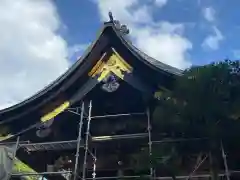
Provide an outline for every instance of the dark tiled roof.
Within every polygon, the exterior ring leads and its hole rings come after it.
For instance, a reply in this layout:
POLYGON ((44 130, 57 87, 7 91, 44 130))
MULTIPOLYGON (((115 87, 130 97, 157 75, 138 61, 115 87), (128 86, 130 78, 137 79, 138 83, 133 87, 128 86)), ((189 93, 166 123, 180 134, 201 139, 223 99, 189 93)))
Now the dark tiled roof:
POLYGON ((145 53, 132 44, 130 40, 124 35, 121 34, 115 27, 114 29, 119 37, 121 38, 123 42, 128 48, 128 49, 132 51, 139 56, 144 60, 154 66, 158 69, 166 72, 172 74, 180 76, 180 74, 181 76, 183 71, 179 69, 163 63, 156 59, 149 56, 145 53))

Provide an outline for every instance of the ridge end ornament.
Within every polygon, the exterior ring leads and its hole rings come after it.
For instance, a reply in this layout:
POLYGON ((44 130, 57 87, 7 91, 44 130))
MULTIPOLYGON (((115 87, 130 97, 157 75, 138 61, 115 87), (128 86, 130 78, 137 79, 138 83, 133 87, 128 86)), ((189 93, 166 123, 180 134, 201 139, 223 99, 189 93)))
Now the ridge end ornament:
POLYGON ((113 16, 113 14, 110 10, 108 14, 109 18, 109 22, 113 23, 114 25, 117 30, 118 31, 123 35, 128 35, 130 32, 129 27, 128 29, 127 25, 123 24, 121 24, 119 20, 115 20, 113 16))
POLYGON ((114 19, 111 11, 110 10, 108 14, 109 18, 109 22, 114 22, 114 19))

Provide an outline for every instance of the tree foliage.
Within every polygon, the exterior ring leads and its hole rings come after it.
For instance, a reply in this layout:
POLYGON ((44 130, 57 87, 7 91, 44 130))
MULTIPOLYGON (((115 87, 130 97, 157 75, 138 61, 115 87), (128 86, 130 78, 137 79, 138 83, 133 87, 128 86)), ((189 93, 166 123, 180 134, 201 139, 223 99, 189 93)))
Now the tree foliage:
MULTIPOLYGON (((240 61, 234 61, 226 60, 224 61, 203 66, 195 66, 185 71, 182 76, 177 79, 173 91, 164 92, 161 97, 153 114, 154 126, 156 131, 165 132, 169 138, 209 138, 208 143, 204 145, 200 143, 192 145, 200 151, 209 151, 211 159, 211 163, 213 174, 213 179, 217 179, 216 173, 217 169, 217 151, 219 148, 219 140, 225 139, 226 144, 230 142, 239 144, 238 140, 240 136, 240 61)), ((193 150, 190 143, 185 149, 175 145, 175 149, 178 151, 179 157, 185 152, 193 150)))
POLYGON ((185 71, 183 75, 177 79, 175 86, 172 92, 165 93, 159 103, 159 105, 154 114, 154 119, 160 127, 169 128, 176 133, 188 134, 190 136, 206 136, 210 137, 217 136, 222 136, 223 128, 225 128, 224 124, 228 124, 229 122, 233 122, 239 119, 240 121, 240 65, 239 61, 232 61, 226 60, 226 61, 215 63, 209 65, 193 67, 185 71))

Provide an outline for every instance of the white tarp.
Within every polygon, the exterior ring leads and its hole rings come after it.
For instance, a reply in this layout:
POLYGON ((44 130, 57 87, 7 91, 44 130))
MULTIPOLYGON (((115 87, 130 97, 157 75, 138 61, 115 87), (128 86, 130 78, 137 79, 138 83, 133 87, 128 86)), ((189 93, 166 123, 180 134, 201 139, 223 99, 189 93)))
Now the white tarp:
POLYGON ((15 146, 10 147, 4 146, 0 146, 0 180, 8 180, 9 178, 9 172, 10 174, 12 170, 13 158, 14 154, 14 150, 15 146))

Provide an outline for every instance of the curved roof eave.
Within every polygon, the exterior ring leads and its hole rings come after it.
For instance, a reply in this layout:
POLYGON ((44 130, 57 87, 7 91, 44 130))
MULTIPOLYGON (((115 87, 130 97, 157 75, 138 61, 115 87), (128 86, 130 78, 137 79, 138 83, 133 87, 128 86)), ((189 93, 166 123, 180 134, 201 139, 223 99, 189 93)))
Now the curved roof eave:
POLYGON ((46 93, 58 85, 62 82, 78 68, 79 66, 92 50, 96 43, 99 39, 99 38, 102 34, 105 28, 105 25, 99 32, 95 41, 89 45, 87 49, 85 51, 83 55, 71 66, 66 72, 51 83, 33 95, 27 99, 18 103, 14 105, 1 110, 0 109, 0 114, 2 114, 11 111, 31 102, 40 97, 44 94, 46 93))

